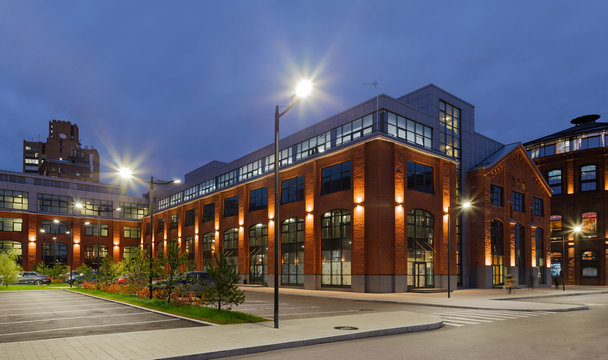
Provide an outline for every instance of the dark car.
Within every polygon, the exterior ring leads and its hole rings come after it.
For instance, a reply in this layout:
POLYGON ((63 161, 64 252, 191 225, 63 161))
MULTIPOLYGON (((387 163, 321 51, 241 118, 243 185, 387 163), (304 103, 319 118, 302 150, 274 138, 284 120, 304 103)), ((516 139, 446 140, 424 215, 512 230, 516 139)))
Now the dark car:
POLYGON ((214 281, 210 278, 208 273, 204 271, 190 271, 192 272, 187 272, 176 278, 174 284, 175 287, 183 292, 194 292, 197 296, 201 296, 204 290, 210 286, 214 285, 214 281))
POLYGON ((87 278, 84 273, 81 273, 77 275, 72 277, 71 282, 69 278, 65 281, 69 284, 77 283, 81 283, 85 281, 96 282, 96 277, 97 275, 95 271, 92 271, 87 278))
POLYGON ((37 272, 30 271, 26 272, 18 274, 18 284, 30 284, 37 285, 46 284, 50 284, 51 280, 50 276, 44 275, 37 272))

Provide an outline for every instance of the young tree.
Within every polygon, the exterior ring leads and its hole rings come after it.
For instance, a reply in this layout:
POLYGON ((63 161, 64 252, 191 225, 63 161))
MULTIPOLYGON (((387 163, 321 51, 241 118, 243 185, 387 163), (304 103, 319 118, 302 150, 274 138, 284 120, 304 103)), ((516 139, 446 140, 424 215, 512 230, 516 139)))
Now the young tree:
POLYGON ((206 269, 211 280, 210 285, 206 290, 204 294, 204 303, 216 306, 218 311, 221 311, 222 305, 237 305, 242 304, 245 300, 245 295, 244 291, 238 289, 237 284, 241 275, 237 267, 229 262, 221 247, 214 255, 215 264, 207 267, 206 269))
POLYGON ((186 264, 187 260, 187 255, 185 252, 180 254, 181 247, 178 242, 178 241, 174 239, 169 242, 165 256, 164 261, 167 267, 168 272, 167 275, 168 277, 166 285, 167 293, 167 301, 170 302, 171 300, 171 293, 173 289, 175 279, 179 272, 182 265, 186 264))
POLYGON ((0 284, 5 285, 8 289, 8 285, 18 282, 18 274, 22 271, 22 267, 15 262, 16 256, 11 252, 2 252, 0 255, 0 284))
POLYGON ((101 279, 105 285, 108 285, 115 282, 121 274, 123 270, 122 269, 122 263, 118 262, 114 262, 113 258, 109 257, 102 258, 102 260, 98 275, 98 285, 101 279))
POLYGON ((133 274, 133 281, 138 289, 141 289, 147 282, 149 278, 149 269, 150 267, 148 253, 139 247, 136 248, 135 255, 131 258, 124 260, 124 269, 126 273, 133 274))

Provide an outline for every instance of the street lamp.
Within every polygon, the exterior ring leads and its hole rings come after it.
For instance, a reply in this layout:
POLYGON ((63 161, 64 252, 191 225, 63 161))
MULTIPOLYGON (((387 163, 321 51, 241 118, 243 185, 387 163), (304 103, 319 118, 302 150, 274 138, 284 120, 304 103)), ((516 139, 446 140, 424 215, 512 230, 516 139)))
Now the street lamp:
POLYGON ((291 100, 291 103, 281 113, 278 104, 275 108, 275 131, 274 136, 275 140, 274 147, 274 173, 275 203, 274 220, 275 224, 274 229, 274 313, 274 328, 279 328, 279 277, 279 231, 280 227, 279 206, 280 197, 279 192, 279 119, 290 110, 302 99, 310 95, 313 89, 313 83, 309 80, 301 80, 296 86, 294 95, 291 100))
MULTIPOLYGON (((565 280, 566 258, 566 254, 565 239, 566 237, 570 232, 566 232, 562 234, 562 267, 561 271, 562 283, 563 291, 565 291, 565 280)), ((571 232, 575 235, 581 232, 582 228, 580 225, 578 225, 573 227, 571 232)))
POLYGON ((449 299, 451 296, 451 262, 450 258, 451 240, 450 212, 454 212, 458 213, 461 211, 465 211, 471 207, 471 202, 465 201, 463 204, 452 209, 448 207, 447 211, 445 213, 447 216, 448 235, 447 242, 447 283, 448 287, 447 292, 449 299))
POLYGON ((150 228, 149 258, 149 299, 152 299, 152 261, 153 257, 152 248, 152 242, 154 231, 153 218, 154 210, 153 191, 154 185, 160 185, 177 184, 181 183, 181 179, 176 179, 168 181, 155 180, 153 176, 151 176, 149 181, 142 179, 138 177, 134 176, 131 170, 127 168, 119 168, 119 175, 126 179, 134 179, 141 182, 145 183, 149 185, 149 190, 148 194, 149 200, 150 228))

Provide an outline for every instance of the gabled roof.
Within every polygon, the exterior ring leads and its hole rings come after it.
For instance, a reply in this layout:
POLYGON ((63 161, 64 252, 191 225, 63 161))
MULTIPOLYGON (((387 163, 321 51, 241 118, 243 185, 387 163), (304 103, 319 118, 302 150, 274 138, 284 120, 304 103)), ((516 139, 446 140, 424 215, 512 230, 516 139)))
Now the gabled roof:
POLYGON ((517 151, 521 151, 523 157, 536 174, 542 185, 549 194, 552 193, 551 189, 535 164, 530 158, 521 143, 517 142, 517 143, 508 144, 503 146, 498 150, 483 160, 468 171, 485 170, 489 172, 500 164, 506 159, 508 155, 517 151))
POLYGON ((601 116, 597 115, 585 115, 571 120, 571 122, 574 126, 546 136, 524 143, 524 146, 528 146, 549 141, 581 134, 599 131, 608 129, 608 123, 604 122, 595 122, 601 116))

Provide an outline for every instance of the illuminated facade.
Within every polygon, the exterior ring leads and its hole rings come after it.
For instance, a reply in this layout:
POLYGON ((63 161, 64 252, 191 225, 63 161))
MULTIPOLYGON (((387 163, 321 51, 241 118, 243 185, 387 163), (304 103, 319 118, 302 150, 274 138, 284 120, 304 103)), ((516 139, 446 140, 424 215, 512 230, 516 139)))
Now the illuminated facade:
MULTIPOLYGON (((193 243, 199 270, 209 263, 213 252, 223 248, 242 273, 242 282, 272 285, 274 277, 274 231, 280 231, 280 281, 281 285, 317 289, 344 289, 361 292, 398 292, 424 288, 446 288, 448 279, 448 235, 450 239, 451 286, 495 287, 490 276, 493 264, 470 259, 471 246, 486 246, 470 240, 465 214, 454 212, 448 217, 445 213, 469 197, 466 173, 507 147, 474 132, 474 107, 431 84, 397 99, 381 95, 281 140, 280 145, 280 199, 274 199, 274 148, 270 145, 230 163, 214 161, 187 174, 183 185, 157 194, 158 208, 154 220, 153 248, 155 254, 164 251, 168 241, 193 243), (274 219, 274 201, 280 201, 280 219, 274 219), (184 218, 195 218, 186 227, 184 218)), ((535 249, 534 245, 522 248, 523 270, 533 273, 537 263, 532 258, 535 249)), ((150 244, 149 218, 143 220, 145 248, 150 244)), ((523 222, 529 232, 530 222, 523 222)), ((548 205, 548 196, 544 193, 543 198, 548 205)), ((538 221, 544 225, 544 215, 538 221)))
POLYGON ((526 149, 546 179, 553 193, 550 210, 551 263, 553 276, 559 276, 563 268, 567 284, 594 285, 608 285, 608 227, 608 214, 605 210, 608 199, 608 164, 607 159, 608 123, 598 122, 599 115, 588 115, 571 120, 573 126, 553 134, 525 143, 526 149), (582 231, 578 233, 573 231, 576 226, 580 226, 582 231))

